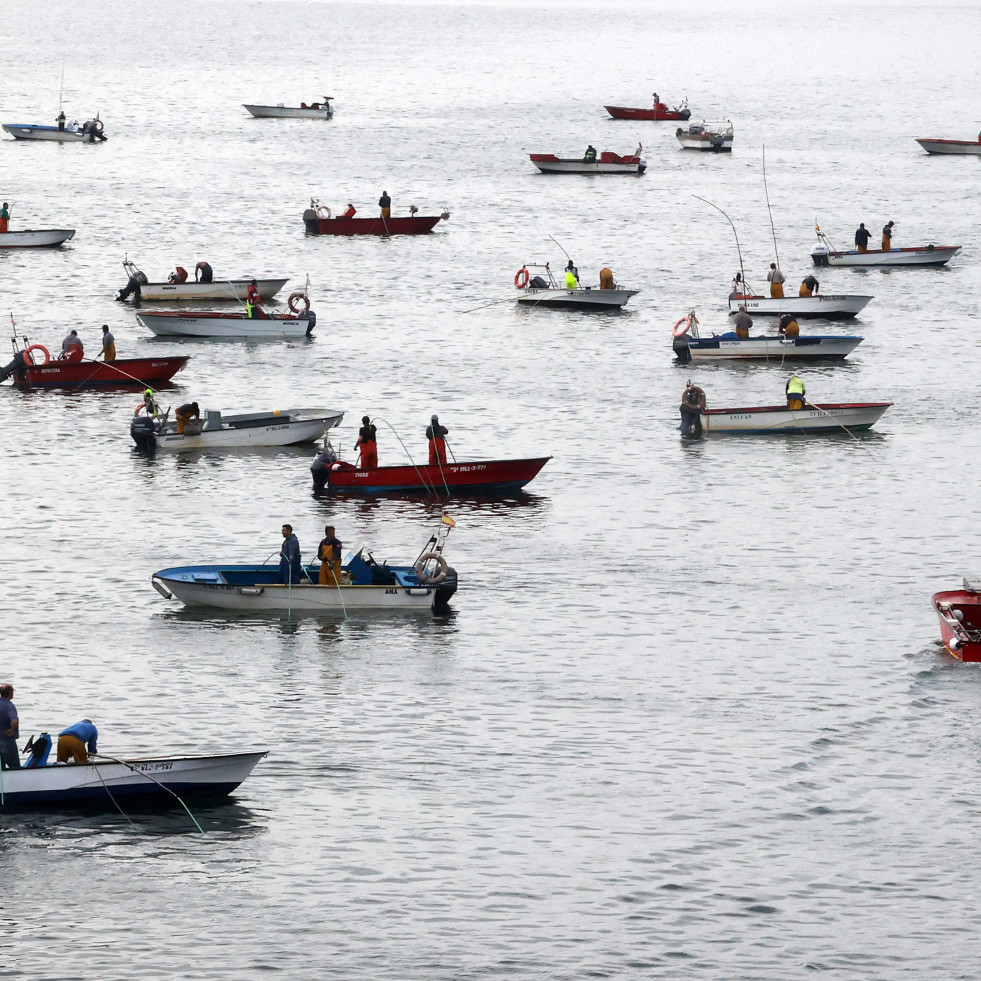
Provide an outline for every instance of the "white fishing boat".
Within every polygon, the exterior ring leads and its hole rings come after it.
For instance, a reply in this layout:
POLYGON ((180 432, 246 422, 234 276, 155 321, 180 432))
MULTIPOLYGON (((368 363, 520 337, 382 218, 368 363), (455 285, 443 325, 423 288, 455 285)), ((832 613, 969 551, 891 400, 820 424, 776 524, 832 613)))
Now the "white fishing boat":
POLYGON ((530 159, 539 171, 546 174, 570 173, 579 174, 643 174, 648 163, 639 154, 622 156, 605 150, 594 159, 578 158, 560 158, 553 154, 529 154, 530 159))
POLYGON ((295 118, 318 119, 329 119, 333 116, 334 111, 330 104, 333 97, 323 97, 321 102, 315 102, 309 105, 302 103, 297 107, 289 107, 281 103, 274 106, 264 105, 244 104, 244 106, 254 118, 295 118))
POLYGON ((815 227, 818 241, 812 249, 811 255, 815 266, 870 267, 929 266, 940 266, 946 264, 960 250, 962 246, 937 246, 932 244, 921 246, 862 252, 856 250, 842 251, 836 250, 820 227, 815 227))
POLYGON ((892 403, 827 403, 808 405, 801 409, 788 409, 785 405, 739 408, 704 409, 698 414, 702 434, 726 433, 763 435, 774 434, 818 433, 866 430, 873 426, 892 403))
POLYGON ((102 121, 97 117, 93 120, 89 120, 82 124, 75 121, 66 123, 64 127, 27 124, 2 124, 2 129, 19 141, 47 141, 89 143, 103 142, 106 138, 104 134, 102 121))
POLYGON ((732 150, 734 135, 731 120, 720 124, 690 123, 684 127, 677 127, 676 136, 682 149, 688 149, 712 152, 728 152, 732 150))
POLYGON ((75 229, 59 229, 37 230, 26 229, 22 230, 0 233, 0 249, 13 248, 56 247, 63 244, 73 238, 75 229))
POLYGON ((517 299, 518 304, 525 306, 587 310, 619 310, 640 291, 624 289, 613 282, 611 272, 604 270, 609 276, 606 286, 578 286, 573 289, 559 285, 548 264, 528 263, 518 270, 515 277, 515 285, 521 292, 517 299), (532 275, 533 269, 541 272, 532 275))
POLYGON ((62 763, 26 766, 20 769, 4 769, 0 783, 0 811, 22 810, 51 805, 105 806, 115 808, 119 799, 157 798, 161 801, 173 801, 175 793, 179 798, 226 796, 244 781, 267 751, 216 755, 114 758, 97 755, 84 764, 62 763))
POLYGON ((228 414, 213 410, 203 410, 199 423, 186 425, 183 432, 178 432, 177 423, 169 419, 169 410, 161 417, 149 417, 136 411, 130 425, 131 437, 140 449, 151 451, 174 451, 298 445, 316 441, 343 419, 343 412, 319 408, 295 408, 260 412, 228 414))
POLYGON ((447 605, 458 586, 456 571, 448 566, 442 552, 452 522, 444 516, 440 528, 411 565, 393 565, 377 562, 363 546, 354 553, 348 552, 342 564, 341 584, 319 585, 320 564, 304 565, 296 570, 296 581, 286 584, 283 580, 289 576, 277 565, 266 563, 255 565, 201 565, 164 569, 152 575, 151 584, 166 599, 176 598, 187 606, 215 608, 232 612, 284 612, 316 615, 360 611, 423 612, 447 605))
POLYGON ((288 278, 267 278, 249 277, 232 280, 216 279, 206 282, 189 279, 183 282, 150 282, 145 274, 132 261, 125 259, 122 263, 128 277, 127 285, 120 290, 117 299, 124 300, 131 295, 138 299, 146 301, 191 300, 207 300, 212 301, 225 300, 246 301, 249 284, 255 282, 260 298, 267 301, 275 296, 286 284, 288 278))
POLYGON ((729 302, 730 313, 736 313, 741 305, 745 306, 748 313, 755 316, 779 317, 788 313, 797 318, 811 318, 842 319, 856 316, 874 297, 866 295, 820 294, 805 297, 799 296, 789 296, 781 298, 741 294, 730 295, 729 302))
POLYGON ((981 135, 978 140, 969 141, 945 139, 920 139, 916 140, 928 154, 937 155, 976 155, 981 156, 981 135))
POLYGON ((704 336, 700 333, 698 321, 692 310, 687 316, 678 321, 673 330, 673 350, 681 363, 708 363, 729 360, 761 360, 781 364, 786 361, 843 360, 864 340, 862 336, 812 335, 789 337, 780 334, 751 336, 742 339, 733 331, 704 336))
POLYGON ((136 317, 138 322, 158 336, 240 339, 296 339, 311 335, 316 325, 316 314, 310 310, 298 316, 275 314, 260 318, 249 318, 246 313, 229 314, 213 312, 186 313, 178 311, 162 311, 158 313, 137 312, 136 317))

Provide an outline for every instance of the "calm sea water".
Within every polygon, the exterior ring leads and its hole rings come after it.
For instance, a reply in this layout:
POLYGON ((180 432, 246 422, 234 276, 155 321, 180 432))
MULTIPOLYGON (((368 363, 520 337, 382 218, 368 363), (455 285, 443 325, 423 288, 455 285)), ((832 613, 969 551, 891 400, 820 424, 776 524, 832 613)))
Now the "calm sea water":
POLYGON ((362 413, 380 418, 382 463, 404 459, 393 429, 418 457, 430 413, 438 411, 458 457, 555 456, 520 500, 455 500, 448 554, 462 581, 448 616, 337 619, 227 618, 184 612, 149 589, 151 572, 180 562, 265 559, 291 520, 308 555, 329 520, 345 543, 409 562, 439 522, 440 501, 312 499, 307 449, 144 459, 127 436, 135 393, 0 392, 3 677, 16 685, 24 735, 93 717, 108 754, 271 750, 230 804, 195 809, 204 837, 182 813, 0 818, 0 978, 242 978, 976 978, 976 833, 981 812, 981 675, 942 654, 928 596, 977 570, 978 160, 927 158, 914 136, 969 138, 979 129, 976 4, 369 3, 257 2, 32 4, 7 0, 0 21, 1 121, 53 122, 63 68, 68 117, 101 113, 110 140, 101 147, 0 143, 0 194, 13 204, 14 227, 77 227, 69 248, 0 256, 0 312, 32 339, 56 347, 71 326, 95 349, 101 323, 110 323, 122 356, 177 352, 193 356, 168 398, 231 410, 320 403, 348 413, 337 442, 350 457, 362 413), (846 364, 803 373, 812 399, 896 402, 869 436, 679 441, 676 404, 689 376, 719 405, 777 403, 789 372, 774 365, 685 369, 673 364, 669 327, 693 305, 706 329, 722 329, 737 250, 728 224, 693 193, 722 206, 735 221, 750 281, 760 284, 773 253, 762 178, 763 145, 778 249, 791 288, 808 272, 814 220, 841 244, 858 225, 897 221, 896 244, 963 244, 946 270, 818 273, 824 289, 875 294, 853 329, 867 339, 846 364), (252 345, 154 341, 113 298, 127 254, 155 279, 207 257, 219 275, 282 274, 309 288, 320 320, 313 342, 252 345), (620 317, 515 309, 512 275, 526 261, 566 262, 555 237, 591 281, 605 264, 639 293, 620 317), (425 240, 351 241, 305 238, 300 216, 310 197, 371 213, 382 190, 427 214, 447 206, 453 217, 425 240), (696 118, 733 119, 736 152, 707 158, 678 151, 673 126, 610 121, 603 104, 645 105, 655 89, 671 104, 688 95, 696 118), (641 140, 650 166, 644 178, 543 178, 528 163, 528 152, 632 151, 641 140), (252 121, 240 103, 308 101, 335 96, 333 121, 252 121))

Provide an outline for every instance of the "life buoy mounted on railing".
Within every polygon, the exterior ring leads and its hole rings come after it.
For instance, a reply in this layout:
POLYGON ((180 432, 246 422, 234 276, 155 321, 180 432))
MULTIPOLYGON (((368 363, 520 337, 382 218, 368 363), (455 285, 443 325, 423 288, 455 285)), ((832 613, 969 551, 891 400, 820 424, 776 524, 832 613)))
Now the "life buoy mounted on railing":
POLYGON ((516 274, 514 278, 514 286, 519 289, 524 289, 527 285, 530 279, 530 275, 528 270, 526 267, 522 267, 516 274))
POLYGON ((39 351, 43 354, 43 358, 42 365, 46 365, 50 362, 51 358, 49 351, 44 345, 38 344, 32 344, 23 351, 25 363, 29 366, 36 365, 32 352, 39 351))
POLYGON ((674 337, 679 337, 685 335, 695 325, 700 323, 692 312, 677 321, 672 330, 674 337))
POLYGON ((441 583, 445 580, 448 570, 448 565, 445 559, 439 554, 432 551, 421 556, 414 569, 417 578, 420 583, 428 585, 441 583), (435 561, 438 571, 433 574, 428 574, 425 570, 425 564, 430 561, 435 561))
POLYGON ((97 132, 101 134, 104 129, 104 125, 101 119, 97 118, 92 122, 92 127, 97 132))
POLYGON ((298 291, 291 294, 288 299, 288 304, 290 309, 294 314, 298 314, 300 305, 302 303, 304 312, 308 312, 310 308, 310 301, 306 294, 298 291))
POLYGON ((323 205, 318 205, 316 208, 317 217, 325 219, 329 219, 332 217, 330 207, 323 205))

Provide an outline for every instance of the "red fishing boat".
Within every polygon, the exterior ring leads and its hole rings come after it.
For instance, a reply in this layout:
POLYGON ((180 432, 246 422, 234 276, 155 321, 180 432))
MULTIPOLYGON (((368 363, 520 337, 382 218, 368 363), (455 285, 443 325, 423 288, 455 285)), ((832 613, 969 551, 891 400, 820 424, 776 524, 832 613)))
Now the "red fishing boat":
POLYGON ((333 450, 328 446, 317 455, 311 468, 315 494, 327 491, 368 494, 383 493, 426 492, 436 494, 502 493, 519 490, 537 475, 551 457, 498 461, 457 462, 433 465, 426 464, 362 469, 348 462, 337 460, 333 450))
POLYGON ((146 386, 157 387, 167 382, 188 363, 189 356, 122 359, 106 362, 88 359, 74 360, 52 360, 47 349, 41 344, 26 344, 23 349, 15 349, 13 360, 4 367, 0 367, 0 382, 12 377, 16 387, 25 389, 35 387, 65 387, 69 388, 146 386), (40 363, 34 361, 36 354, 43 359, 40 363))
POLYGON ((611 116, 616 119, 651 121, 688 120, 692 113, 687 106, 687 98, 681 105, 671 109, 665 104, 659 100, 655 92, 653 108, 648 109, 608 106, 604 107, 611 116))
POLYGON ((965 578, 962 589, 939 592, 932 597, 933 606, 939 617, 942 640, 945 648, 956 658, 965 662, 981 662, 981 591, 965 578))
POLYGON ((449 212, 444 210, 439 216, 417 216, 415 207, 410 208, 410 217, 381 216, 360 218, 356 217, 332 216, 330 209, 312 199, 311 206, 304 211, 303 216, 306 233, 313 235, 351 236, 360 235, 370 235, 382 237, 397 235, 418 235, 430 233, 440 221, 449 219, 449 212))

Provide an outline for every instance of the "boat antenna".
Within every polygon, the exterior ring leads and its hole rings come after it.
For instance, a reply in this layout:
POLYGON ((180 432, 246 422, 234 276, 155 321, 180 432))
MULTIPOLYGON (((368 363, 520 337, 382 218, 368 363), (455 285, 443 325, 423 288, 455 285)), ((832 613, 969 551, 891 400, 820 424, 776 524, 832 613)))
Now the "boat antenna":
POLYGON ((62 110, 63 92, 63 88, 65 68, 65 57, 63 54, 63 63, 62 67, 60 88, 59 95, 59 114, 62 110))
POLYGON ((762 152, 762 164, 764 188, 769 218, 774 246, 774 252, 778 269, 780 264, 774 225, 772 217, 772 211, 769 200, 766 177, 765 158, 765 145, 763 145, 762 152))
POLYGON ((693 196, 719 211, 726 219, 732 228, 737 248, 737 252, 739 259, 740 271, 744 284, 746 280, 741 252, 735 227, 732 221, 726 213, 718 206, 694 193, 693 196))
POLYGON ((571 258, 564 248, 552 235, 548 235, 548 238, 556 244, 559 248, 565 255, 567 259, 571 261, 571 258))

